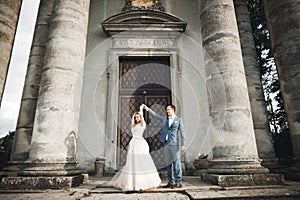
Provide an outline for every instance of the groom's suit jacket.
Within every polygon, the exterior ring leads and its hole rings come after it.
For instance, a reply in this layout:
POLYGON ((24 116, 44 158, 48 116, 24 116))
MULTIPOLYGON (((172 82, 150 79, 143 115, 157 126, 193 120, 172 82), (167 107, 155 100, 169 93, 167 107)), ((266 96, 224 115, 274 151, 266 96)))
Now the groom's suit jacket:
POLYGON ((176 116, 174 119, 174 120, 170 127, 169 126, 169 120, 168 116, 163 116, 159 115, 152 110, 150 109, 149 108, 148 112, 155 117, 163 121, 163 125, 162 134, 161 134, 159 139, 162 143, 166 144, 175 145, 179 145, 179 140, 178 133, 180 130, 181 142, 181 146, 185 146, 185 136, 183 123, 181 118, 176 116), (167 136, 168 134, 168 138, 166 141, 167 136))

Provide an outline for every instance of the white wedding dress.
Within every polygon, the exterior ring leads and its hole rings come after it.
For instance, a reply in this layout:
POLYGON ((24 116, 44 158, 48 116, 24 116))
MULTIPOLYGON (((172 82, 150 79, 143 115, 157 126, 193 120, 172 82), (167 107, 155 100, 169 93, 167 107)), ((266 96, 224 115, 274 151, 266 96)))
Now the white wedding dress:
POLYGON ((145 129, 146 128, 137 123, 131 130, 133 136, 129 144, 128 148, 126 164, 120 170, 112 179, 112 185, 117 188, 121 189, 124 191, 137 191, 142 190, 159 187, 161 180, 158 173, 149 151, 149 147, 147 142, 142 136, 145 129))

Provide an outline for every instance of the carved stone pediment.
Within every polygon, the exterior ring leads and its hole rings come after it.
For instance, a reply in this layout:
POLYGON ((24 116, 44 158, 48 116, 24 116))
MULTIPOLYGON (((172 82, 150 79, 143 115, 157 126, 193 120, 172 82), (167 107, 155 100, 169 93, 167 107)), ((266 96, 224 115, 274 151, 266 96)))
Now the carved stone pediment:
POLYGON ((102 22, 102 27, 105 33, 109 36, 117 34, 121 32, 128 31, 166 31, 173 32, 175 31, 180 32, 184 32, 188 23, 175 16, 168 13, 158 11, 144 10, 139 10, 137 11, 129 11, 120 13, 112 16, 102 22))

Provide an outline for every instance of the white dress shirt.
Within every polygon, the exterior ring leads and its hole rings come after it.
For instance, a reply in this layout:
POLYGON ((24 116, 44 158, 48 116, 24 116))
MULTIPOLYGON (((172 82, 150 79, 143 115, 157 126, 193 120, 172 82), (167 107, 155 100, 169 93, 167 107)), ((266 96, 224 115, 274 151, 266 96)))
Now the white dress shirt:
POLYGON ((175 115, 167 117, 169 118, 169 128, 171 126, 176 116, 177 115, 175 115))
MULTIPOLYGON (((174 120, 176 116, 177 115, 172 115, 174 116, 168 116, 169 122, 169 128, 171 126, 174 121, 174 120)), ((166 136, 166 140, 168 140, 168 133, 166 136)))

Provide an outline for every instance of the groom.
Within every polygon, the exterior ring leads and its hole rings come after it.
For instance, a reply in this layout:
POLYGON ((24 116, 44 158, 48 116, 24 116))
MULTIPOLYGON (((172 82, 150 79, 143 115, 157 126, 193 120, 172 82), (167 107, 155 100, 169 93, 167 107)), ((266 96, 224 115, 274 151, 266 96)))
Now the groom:
POLYGON ((164 145, 164 150, 165 158, 167 166, 168 180, 168 184, 162 187, 167 188, 182 188, 182 173, 180 157, 180 150, 184 152, 185 146, 185 137, 183 124, 182 119, 175 115, 176 107, 173 105, 167 105, 166 110, 167 116, 161 116, 156 113, 145 105, 143 105, 143 108, 155 117, 163 121, 163 126, 162 133, 159 139, 164 145), (181 134, 181 148, 179 142, 179 130, 181 134), (175 181, 174 177, 173 166, 175 170, 175 181))

